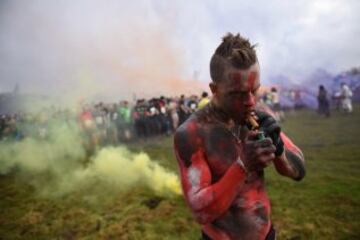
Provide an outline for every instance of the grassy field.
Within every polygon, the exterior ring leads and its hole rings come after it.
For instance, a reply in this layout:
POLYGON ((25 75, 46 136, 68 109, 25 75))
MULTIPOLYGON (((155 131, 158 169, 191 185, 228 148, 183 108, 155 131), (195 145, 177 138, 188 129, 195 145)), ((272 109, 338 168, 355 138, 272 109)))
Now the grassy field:
MULTIPOLYGON (((344 115, 334 112, 331 118, 323 118, 308 110, 302 110, 295 113, 289 113, 283 125, 284 130, 305 153, 307 174, 303 181, 297 182, 277 175, 272 166, 266 172, 267 186, 272 205, 272 219, 279 234, 278 239, 290 239, 294 240, 305 239, 360 239, 360 106, 356 106, 354 115, 344 115)), ((5 175, 0 175, 0 239, 199 239, 200 232, 181 196, 160 196, 143 187, 136 187, 126 192, 114 192, 109 189, 83 189, 59 198, 49 198, 39 197, 27 181, 32 177, 15 172, 5 175)), ((168 137, 133 143, 128 146, 133 152, 145 151, 151 158, 170 170, 178 172, 172 149, 172 138, 168 137)))

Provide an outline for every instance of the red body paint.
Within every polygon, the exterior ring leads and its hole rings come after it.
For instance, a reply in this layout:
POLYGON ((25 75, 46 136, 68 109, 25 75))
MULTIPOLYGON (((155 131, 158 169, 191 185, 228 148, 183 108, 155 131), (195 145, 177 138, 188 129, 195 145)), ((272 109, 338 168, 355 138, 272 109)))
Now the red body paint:
POLYGON ((242 79, 241 73, 237 72, 233 72, 229 74, 229 78, 231 79, 231 83, 234 89, 240 90, 242 85, 241 86, 242 82, 241 83, 242 79))
MULTIPOLYGON (((202 230, 212 239, 226 240, 231 239, 265 239, 271 225, 270 218, 270 203, 265 188, 263 170, 252 173, 248 176, 237 161, 238 158, 242 159, 243 154, 242 146, 230 131, 226 129, 219 122, 218 114, 209 105, 199 111, 191 118, 178 128, 174 138, 175 151, 179 166, 182 186, 185 199, 195 218, 202 226, 202 230)), ((297 154, 302 152, 282 133, 282 138, 288 151, 293 151, 297 154)), ((253 87, 255 75, 250 75, 248 81, 253 87)), ((242 103, 238 102, 240 108, 242 103)))
POLYGON ((257 73, 255 72, 250 72, 250 73, 247 80, 248 84, 248 91, 250 91, 250 92, 254 90, 255 86, 254 85, 257 75, 257 73))
MULTIPOLYGON (((232 87, 237 90, 241 90, 242 84, 242 77, 240 72, 231 72, 230 74, 229 72, 229 77, 231 80, 232 87)), ((250 72, 246 80, 247 84, 247 91, 253 91, 255 87, 255 82, 257 75, 258 74, 254 71, 252 72, 250 72)))
POLYGON ((199 117, 187 122, 179 128, 175 136, 175 150, 179 165, 182 185, 186 201, 192 211, 195 218, 202 226, 203 230, 213 239, 235 239, 251 233, 256 239, 265 237, 270 227, 269 212, 270 214, 270 205, 264 188, 263 173, 254 173, 255 178, 250 181, 244 182, 247 178, 244 170, 236 161, 242 154, 241 146, 237 144, 237 139, 227 131, 220 127, 213 121, 207 117, 207 123, 200 120, 206 118, 199 117))

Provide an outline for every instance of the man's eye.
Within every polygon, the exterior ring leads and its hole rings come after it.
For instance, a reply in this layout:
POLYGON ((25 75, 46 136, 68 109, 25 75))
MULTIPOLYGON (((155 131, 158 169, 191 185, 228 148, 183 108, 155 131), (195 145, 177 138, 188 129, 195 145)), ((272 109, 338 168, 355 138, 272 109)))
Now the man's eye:
POLYGON ((229 96, 233 98, 243 98, 248 94, 241 92, 232 92, 228 94, 230 95, 229 96))
POLYGON ((259 92, 259 87, 256 88, 256 89, 252 91, 253 95, 257 95, 259 92))

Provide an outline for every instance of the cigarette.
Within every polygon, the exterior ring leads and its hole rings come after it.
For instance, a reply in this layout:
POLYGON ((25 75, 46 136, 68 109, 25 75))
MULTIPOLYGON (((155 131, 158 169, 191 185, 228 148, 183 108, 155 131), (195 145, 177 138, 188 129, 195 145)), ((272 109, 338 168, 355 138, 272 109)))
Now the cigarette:
POLYGON ((259 129, 259 125, 255 119, 254 116, 250 115, 248 115, 247 119, 251 126, 251 130, 257 130, 259 129))

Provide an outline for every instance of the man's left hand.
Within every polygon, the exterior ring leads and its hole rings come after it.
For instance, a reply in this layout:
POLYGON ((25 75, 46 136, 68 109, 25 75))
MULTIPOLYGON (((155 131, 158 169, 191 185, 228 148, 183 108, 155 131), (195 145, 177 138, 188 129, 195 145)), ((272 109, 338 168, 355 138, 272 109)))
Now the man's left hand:
POLYGON ((266 136, 270 137, 272 139, 273 143, 276 147, 275 156, 281 156, 284 151, 284 144, 280 136, 281 128, 280 126, 274 118, 269 114, 265 112, 259 111, 256 112, 256 113, 260 127, 260 130, 263 130, 266 136))

